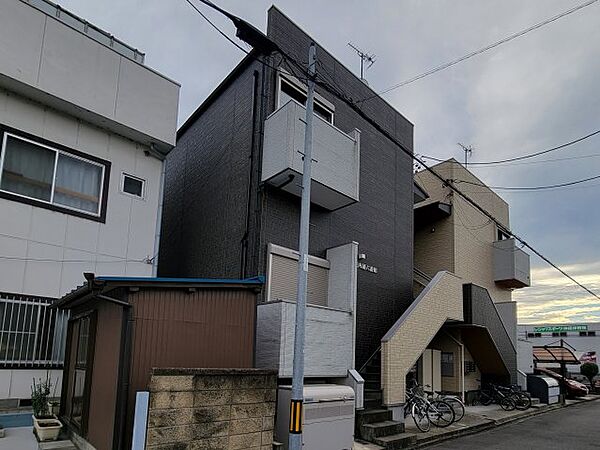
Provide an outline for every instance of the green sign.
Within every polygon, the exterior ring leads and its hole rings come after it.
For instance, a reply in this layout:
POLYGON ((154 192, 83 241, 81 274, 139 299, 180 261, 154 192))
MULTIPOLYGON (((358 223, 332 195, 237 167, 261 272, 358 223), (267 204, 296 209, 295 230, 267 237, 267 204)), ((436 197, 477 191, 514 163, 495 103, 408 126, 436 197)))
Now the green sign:
POLYGON ((546 326, 534 327, 534 332, 542 333, 545 332, 557 332, 580 331, 587 331, 588 327, 587 325, 562 325, 560 326, 546 326))

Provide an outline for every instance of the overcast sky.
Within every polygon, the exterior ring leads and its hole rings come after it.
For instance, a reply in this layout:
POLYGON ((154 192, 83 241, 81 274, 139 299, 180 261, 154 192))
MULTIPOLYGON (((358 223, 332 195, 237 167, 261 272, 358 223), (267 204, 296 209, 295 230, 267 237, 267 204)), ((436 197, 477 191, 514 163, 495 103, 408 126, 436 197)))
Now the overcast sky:
MULTIPOLYGON (((552 147, 600 129, 600 3, 596 3, 567 17, 453 67, 387 94, 385 98, 415 124, 415 153, 463 160, 457 141, 474 147, 473 162, 512 157, 552 147)), ((347 45, 348 41, 377 55, 377 63, 366 73, 370 84, 377 92, 447 61, 477 49, 583 2, 570 0, 376 0, 274 0, 275 4, 349 68, 358 71, 358 57, 347 45)), ((244 56, 226 41, 182 0, 61 0, 63 6, 146 53, 146 64, 181 83, 180 124, 244 56)), ((546 192, 500 193, 511 204, 511 228, 591 288, 600 294, 600 180, 586 184, 546 192)), ((516 292, 521 323, 600 321, 600 302, 576 287, 532 255, 532 276, 534 287, 516 292)), ((531 186, 552 184, 600 175, 600 135, 537 160, 582 156, 586 158, 531 164, 517 164, 472 170, 490 186, 531 186)), ((214 0, 265 31, 267 10, 272 2, 261 0, 214 0)), ((230 22, 202 7, 217 24, 234 36, 230 22)))

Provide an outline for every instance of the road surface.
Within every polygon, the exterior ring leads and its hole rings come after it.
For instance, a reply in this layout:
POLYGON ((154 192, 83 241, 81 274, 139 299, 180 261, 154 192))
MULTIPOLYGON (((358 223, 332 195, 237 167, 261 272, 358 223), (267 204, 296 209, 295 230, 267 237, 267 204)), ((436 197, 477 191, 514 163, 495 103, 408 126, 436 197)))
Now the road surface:
POLYGON ((600 449, 600 401, 592 401, 542 414, 519 422, 499 427, 489 431, 460 438, 435 445, 427 448, 445 450, 494 449, 541 450, 563 450, 600 449))

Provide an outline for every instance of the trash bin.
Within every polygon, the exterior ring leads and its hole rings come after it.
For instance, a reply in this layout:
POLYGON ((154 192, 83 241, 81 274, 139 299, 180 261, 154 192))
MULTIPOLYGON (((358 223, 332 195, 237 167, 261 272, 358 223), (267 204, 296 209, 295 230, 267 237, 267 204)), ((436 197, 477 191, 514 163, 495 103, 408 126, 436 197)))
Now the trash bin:
MULTIPOLYGON (((303 423, 303 450, 351 450, 354 442, 354 425, 355 395, 353 389, 349 386, 326 384, 318 385, 304 385, 303 423)), ((291 386, 279 386, 278 393, 276 427, 276 440, 284 444, 283 448, 288 450, 290 404, 291 394, 291 386)))
POLYGON ((559 402, 560 388, 558 381, 556 379, 546 376, 528 374, 527 379, 528 392, 530 392, 533 397, 539 398, 541 403, 552 404, 559 402))

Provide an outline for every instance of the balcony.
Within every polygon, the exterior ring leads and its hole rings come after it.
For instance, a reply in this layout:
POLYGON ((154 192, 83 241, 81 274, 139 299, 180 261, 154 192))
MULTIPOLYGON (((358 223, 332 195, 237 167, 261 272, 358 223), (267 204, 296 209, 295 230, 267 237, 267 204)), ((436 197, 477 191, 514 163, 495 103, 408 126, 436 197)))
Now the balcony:
MULTIPOLYGON (((328 210, 335 210, 359 201, 360 132, 355 129, 352 135, 347 134, 319 117, 315 116, 313 123, 313 138, 311 202, 328 210)), ((290 101, 269 116, 265 122, 262 175, 261 180, 299 197, 301 193, 305 126, 305 108, 294 101, 290 101)))
MULTIPOLYGON (((326 250, 327 267, 314 265, 318 262, 313 256, 309 268, 308 304, 306 308, 305 377, 346 377, 354 365, 355 322, 357 275, 358 244, 354 242, 326 250)), ((265 287, 266 301, 257 306, 256 354, 256 367, 277 369, 281 378, 288 378, 292 376, 296 304, 295 299, 297 279, 297 252, 270 243, 268 250, 267 282, 265 287)))
POLYGON ((530 258, 528 254, 516 246, 516 242, 514 238, 494 242, 494 280, 500 287, 507 288, 516 289, 530 286, 530 258))

